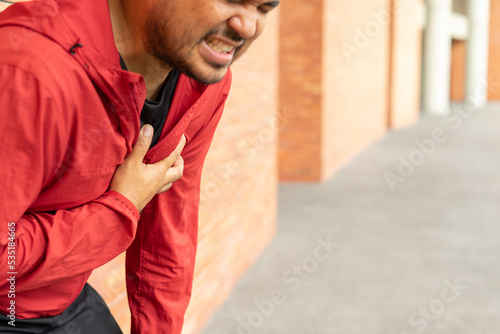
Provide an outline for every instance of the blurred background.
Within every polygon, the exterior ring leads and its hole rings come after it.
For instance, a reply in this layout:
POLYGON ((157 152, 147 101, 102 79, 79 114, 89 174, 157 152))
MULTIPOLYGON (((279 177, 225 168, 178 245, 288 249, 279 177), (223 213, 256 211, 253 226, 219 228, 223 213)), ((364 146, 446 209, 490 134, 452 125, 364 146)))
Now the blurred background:
MULTIPOLYGON (((199 244, 192 300, 185 319, 184 334, 259 333, 487 333, 500 333, 499 226, 500 160, 498 156, 500 107, 500 41, 500 0, 282 0, 279 10, 270 12, 265 32, 246 55, 233 66, 233 88, 205 165, 201 194, 199 244)), ((90 282, 104 297, 126 334, 129 330, 123 255, 93 273, 90 282)))

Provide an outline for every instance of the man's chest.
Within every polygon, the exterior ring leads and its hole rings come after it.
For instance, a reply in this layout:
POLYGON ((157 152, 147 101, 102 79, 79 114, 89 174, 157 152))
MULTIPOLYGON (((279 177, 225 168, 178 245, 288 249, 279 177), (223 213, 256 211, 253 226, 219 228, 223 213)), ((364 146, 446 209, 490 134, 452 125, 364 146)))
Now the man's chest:
MULTIPOLYGON (((75 116, 71 124, 70 133, 63 161, 53 161, 54 178, 40 193, 35 203, 30 207, 29 211, 48 211, 71 208, 87 203, 97 198, 107 191, 116 167, 121 164, 129 152, 127 142, 135 142, 139 131, 139 112, 132 110, 121 110, 117 113, 117 108, 99 94, 88 94, 77 104, 85 106, 80 111, 74 112, 75 116)), ((203 97, 190 98, 185 96, 181 91, 173 102, 167 116, 158 143, 148 151, 144 159, 145 163, 153 163, 166 157, 172 152, 183 134, 190 140, 201 130, 213 111, 213 106, 208 106, 204 101, 203 97)), ((187 156, 190 147, 189 141, 184 150, 187 156)), ((185 163, 190 164, 189 159, 185 163)))

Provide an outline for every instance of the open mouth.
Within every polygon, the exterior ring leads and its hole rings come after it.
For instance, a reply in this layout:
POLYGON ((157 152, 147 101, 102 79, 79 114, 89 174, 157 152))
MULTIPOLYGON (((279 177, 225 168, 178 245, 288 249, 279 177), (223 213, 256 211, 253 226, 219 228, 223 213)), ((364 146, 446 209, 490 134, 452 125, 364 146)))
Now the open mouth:
POLYGON ((228 54, 230 53, 234 50, 234 46, 230 45, 227 44, 217 39, 211 38, 205 38, 205 43, 213 50, 219 53, 228 54))
POLYGON ((225 40, 214 37, 206 37, 200 44, 199 50, 202 57, 209 63, 218 67, 225 67, 230 65, 233 60, 234 55, 237 47, 233 45, 227 44, 231 41, 223 42, 225 40))

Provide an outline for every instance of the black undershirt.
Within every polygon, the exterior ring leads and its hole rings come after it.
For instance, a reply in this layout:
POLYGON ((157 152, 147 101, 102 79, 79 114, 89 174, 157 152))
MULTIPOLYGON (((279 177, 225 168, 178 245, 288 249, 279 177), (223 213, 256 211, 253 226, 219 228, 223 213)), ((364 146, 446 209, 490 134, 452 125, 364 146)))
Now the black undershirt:
MULTIPOLYGON (((171 102, 173 97, 179 74, 179 73, 176 69, 172 69, 169 73, 165 81, 159 91, 155 100, 146 99, 140 116, 141 123, 141 127, 145 124, 153 125, 154 131, 151 147, 157 144, 164 126, 171 102)), ((126 66, 120 55, 120 62, 123 70, 127 70, 126 66)))

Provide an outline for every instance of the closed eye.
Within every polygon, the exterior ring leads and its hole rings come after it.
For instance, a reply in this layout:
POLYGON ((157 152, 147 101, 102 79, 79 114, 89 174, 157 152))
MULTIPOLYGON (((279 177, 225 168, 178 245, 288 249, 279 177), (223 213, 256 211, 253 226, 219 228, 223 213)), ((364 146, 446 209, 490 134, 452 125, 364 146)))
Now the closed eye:
MULTIPOLYGON (((280 4, 280 1, 279 0, 275 0, 273 1, 268 2, 261 4, 258 8, 258 10, 263 13, 266 14, 275 8, 280 4)), ((246 1, 244 0, 226 0, 228 3, 233 4, 241 4, 246 1)))
POLYGON ((265 3, 258 7, 259 11, 260 11, 265 14, 266 14, 275 8, 280 4, 280 1, 273 1, 265 3))

